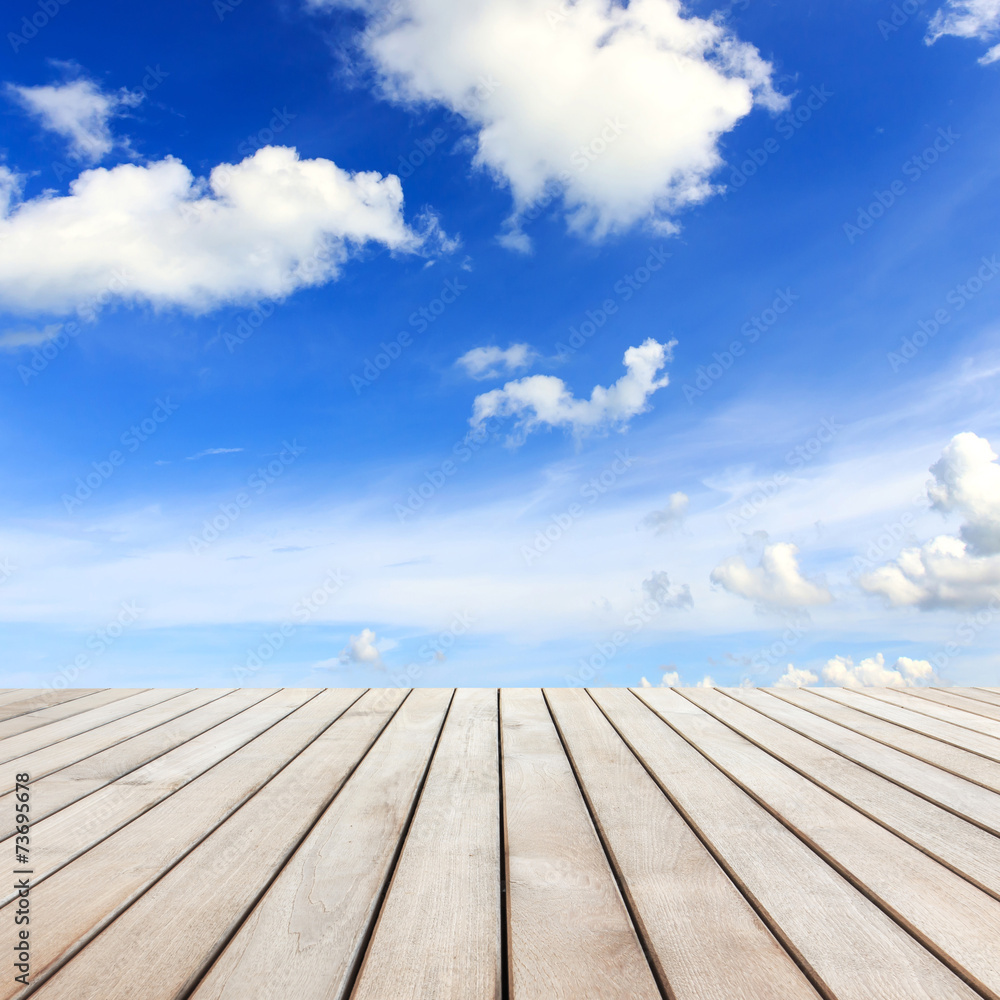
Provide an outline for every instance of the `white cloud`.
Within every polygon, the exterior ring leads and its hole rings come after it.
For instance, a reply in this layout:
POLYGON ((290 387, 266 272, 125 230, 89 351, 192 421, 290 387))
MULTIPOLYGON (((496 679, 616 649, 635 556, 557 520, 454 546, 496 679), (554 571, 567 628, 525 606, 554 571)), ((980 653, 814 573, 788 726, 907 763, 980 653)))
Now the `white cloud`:
POLYGON ((351 635, 348 644, 339 655, 339 661, 343 664, 351 663, 372 666, 381 666, 381 655, 376 644, 376 635, 372 629, 364 628, 358 636, 351 635))
POLYGON ((855 666, 852 657, 836 656, 829 660, 822 670, 823 678, 834 685, 857 689, 866 686, 893 687, 897 688, 917 686, 918 682, 931 680, 933 676, 933 667, 928 661, 899 657, 890 669, 886 667, 883 654, 878 653, 873 657, 864 659, 855 666))
POLYGON ((158 307, 178 306, 199 314, 223 304, 282 298, 303 287, 319 285, 334 279, 351 253, 370 241, 403 252, 416 252, 440 235, 432 228, 421 237, 405 224, 399 178, 371 172, 349 173, 327 159, 301 160, 293 147, 264 147, 238 164, 219 164, 207 180, 195 178, 184 164, 172 157, 144 165, 128 164, 84 171, 71 185, 68 196, 46 194, 16 205, 0 219, 0 307, 19 312, 64 314, 87 310, 95 299, 115 295, 128 302, 147 302, 158 307))
POLYGON ((775 686, 780 687, 787 687, 798 688, 806 686, 815 685, 819 680, 818 676, 807 669, 798 669, 789 663, 786 672, 780 677, 775 686))
POLYGON ((927 494, 935 508, 943 513, 961 513, 965 519, 959 530, 960 537, 942 534, 921 546, 904 549, 895 560, 862 576, 858 582, 866 592, 883 595, 894 606, 918 606, 925 609, 982 607, 1000 600, 1000 466, 988 440, 966 431, 953 437, 931 470, 935 478, 927 485, 927 494))
POLYGON ((188 456, 186 460, 198 460, 204 457, 224 454, 228 454, 241 452, 245 449, 241 447, 231 448, 217 447, 203 450, 192 455, 188 456))
POLYGON ((807 580, 800 571, 797 558, 798 547, 791 543, 775 543, 764 547, 758 567, 750 568, 741 556, 732 556, 721 563, 711 572, 711 580, 733 594, 767 605, 789 608, 826 604, 832 600, 832 595, 824 586, 807 580))
POLYGON ((713 688, 716 686, 712 677, 706 674, 703 679, 697 682, 695 686, 697 688, 713 688))
MULTIPOLYGON (((930 23, 926 39, 927 44, 932 44, 944 35, 986 40, 1000 32, 1000 0, 950 0, 936 12, 930 23)), ((1000 60, 1000 45, 996 45, 979 60, 983 65, 1000 60)))
POLYGON ((28 328, 5 331, 0 334, 0 350, 13 351, 27 347, 37 347, 57 338, 64 324, 49 324, 41 329, 28 328))
MULTIPOLYGON (((679 673, 675 670, 673 671, 665 671, 657 687, 673 688, 678 686, 680 682, 679 673)), ((655 686, 643 676, 640 685, 643 688, 651 688, 655 686)))
POLYGON ((623 429, 632 418, 647 409, 647 399, 654 391, 668 385, 668 375, 657 378, 657 374, 671 358, 675 340, 662 345, 650 337, 640 346, 627 348, 623 358, 627 373, 610 387, 595 386, 589 399, 576 399, 563 380, 554 376, 534 375, 506 383, 502 389, 495 389, 476 397, 470 422, 475 428, 491 417, 515 416, 518 428, 528 432, 542 425, 569 427, 577 436, 613 425, 623 429))
POLYGON ((520 343, 511 345, 505 350, 495 346, 477 347, 465 353, 456 362, 473 379, 480 380, 496 377, 501 374, 508 374, 529 366, 538 355, 528 344, 520 343))
POLYGON ((686 514, 689 503, 689 496, 679 491, 671 494, 668 499, 667 505, 662 509, 651 511, 640 523, 640 527, 650 528, 658 535, 663 533, 676 524, 680 523, 686 514))
POLYGON ((777 110, 788 102, 772 88, 772 68, 752 45, 741 41, 717 19, 686 16, 680 0, 633 0, 627 5, 606 0, 576 0, 575 4, 537 0, 399 0, 387 6, 380 0, 306 0, 312 8, 350 7, 371 15, 367 28, 357 42, 375 66, 388 99, 411 105, 439 104, 461 113, 476 131, 476 161, 511 189, 515 208, 504 243, 518 250, 530 246, 519 226, 519 215, 556 192, 561 198, 571 229, 597 238, 645 219, 664 230, 676 230, 670 219, 681 207, 705 200, 713 191, 710 175, 722 164, 718 140, 757 104, 777 110))
POLYGON ((654 573, 642 583, 642 588, 645 594, 663 608, 688 609, 693 608, 693 599, 688 585, 672 586, 667 573, 661 571, 654 573))
POLYGON ((71 156, 89 163, 95 163, 111 152, 115 144, 109 123, 111 119, 121 114, 124 109, 135 107, 142 101, 144 95, 123 90, 113 93, 103 92, 95 82, 84 78, 61 84, 29 87, 7 84, 8 94, 41 122, 41 126, 67 139, 71 156))

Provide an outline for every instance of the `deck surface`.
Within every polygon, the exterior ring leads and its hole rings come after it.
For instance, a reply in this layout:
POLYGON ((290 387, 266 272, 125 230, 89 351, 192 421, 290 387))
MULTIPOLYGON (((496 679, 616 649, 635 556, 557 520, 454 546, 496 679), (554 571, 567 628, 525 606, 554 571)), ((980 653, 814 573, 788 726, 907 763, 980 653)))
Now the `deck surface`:
MULTIPOLYGON (((0 1000, 31 996, 46 1000, 712 1000, 1000 1000, 1000 689, 596 689, 234 689, 0 690, 0 834, 9 868, 30 871, 30 970, 28 986, 5 973, 0 1000), (30 774, 30 841, 17 863, 16 782, 30 774)), ((22 902, 12 873, 0 895, 0 942, 10 957, 22 902)))

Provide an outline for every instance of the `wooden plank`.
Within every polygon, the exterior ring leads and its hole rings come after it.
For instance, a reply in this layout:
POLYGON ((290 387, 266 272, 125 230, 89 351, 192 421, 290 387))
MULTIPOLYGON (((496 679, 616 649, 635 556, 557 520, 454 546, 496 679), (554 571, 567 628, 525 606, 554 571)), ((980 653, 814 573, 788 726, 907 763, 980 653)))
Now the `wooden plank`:
MULTIPOLYGON (((76 763, 183 715, 221 697, 233 689, 194 689, 160 701, 105 724, 78 734, 17 758, 17 768, 31 774, 33 781, 37 781, 52 772, 76 763)), ((4 775, 0 780, 0 792, 6 794, 12 791, 15 783, 12 775, 4 775)), ((0 818, 0 830, 4 822, 0 818)))
POLYGON ((992 996, 1000 997, 1000 902, 729 729, 673 689, 642 690, 641 696, 662 719, 836 868, 886 910, 958 974, 992 996))
MULTIPOLYGON (((32 864, 36 883, 48 877, 199 776, 251 742, 305 704, 315 695, 315 690, 285 689, 266 701, 172 751, 41 821, 33 830, 32 864)), ((13 889, 7 888, 0 896, 0 906, 16 898, 13 889)), ((0 842, 0 849, 13 850, 13 840, 0 842)))
POLYGON ((994 762, 1000 762, 1000 741, 992 737, 887 702, 855 691, 842 688, 810 688, 810 692, 822 698, 844 704, 861 712, 978 755, 994 762))
POLYGON ((984 703, 995 706, 1000 706, 1000 693, 993 693, 983 688, 968 687, 970 688, 957 688, 949 689, 950 691, 981 703, 984 703))
POLYGON ((97 693, 105 689, 20 689, 8 692, 0 698, 0 723, 23 714, 28 714, 49 707, 55 706, 97 693))
POLYGON ((798 773, 977 885, 981 889, 1000 899, 1000 839, 905 789, 761 715, 719 691, 707 689, 685 690, 681 694, 720 722, 798 773))
POLYGON ((628 748, 585 690, 549 689, 546 696, 596 822, 653 961, 674 1000, 776 1000, 816 999, 819 994, 628 748))
MULTIPOLYGON (((322 692, 241 749, 91 849, 71 863, 32 887, 32 912, 46 928, 33 947, 33 972, 36 981, 57 967, 190 852, 307 747, 311 744, 361 692, 330 689, 322 692)), ((16 984, 0 981, 0 997, 17 996, 16 984)), ((214 887, 216 873, 203 870, 199 876, 214 887)), ((0 910, 0 921, 10 919, 10 904, 0 910)), ((286 812, 295 812, 296 802, 286 802, 286 812)), ((101 989, 93 993, 81 992, 77 996, 101 996, 101 989)))
POLYGON ((455 696, 416 811, 350 1000, 501 1000, 500 802, 498 696, 496 689, 460 689, 455 696))
POLYGON ((501 694, 501 730, 507 888, 509 989, 511 1000, 567 1000, 590 996, 614 1000, 659 1000, 660 993, 542 695, 538 689, 502 689, 501 694))
POLYGON ((816 696, 815 689, 768 688, 769 694, 852 731, 899 750, 1000 794, 1000 764, 965 750, 856 710, 840 702, 816 696))
POLYGON ((1000 740, 1000 722, 972 714, 967 711, 921 697, 905 689, 900 690, 888 688, 866 688, 857 692, 870 699, 933 719, 942 721, 963 729, 967 729, 977 733, 984 733, 1000 740))
POLYGON ((840 1000, 941 1000, 979 996, 906 932, 628 691, 598 688, 590 692, 632 749, 766 920, 772 930, 829 997, 840 1000))
MULTIPOLYGON (((939 703, 968 713, 974 716, 981 716, 996 721, 1000 721, 1000 705, 994 705, 966 696, 959 692, 928 688, 908 689, 907 693, 917 697, 939 703)), ((969 728, 976 728, 974 721, 969 728)))
MULTIPOLYGON (((45 774, 47 749, 23 758, 18 765, 32 775, 32 815, 34 824, 176 748, 275 693, 275 689, 247 689, 235 690, 196 709, 61 769, 45 774)), ((13 793, 0 797, 0 816, 13 823, 13 793)), ((128 787, 150 792, 148 773, 134 777, 128 787)), ((101 812, 93 799, 86 808, 92 817, 101 812)), ((295 697, 288 712, 305 700, 295 697)), ((11 824, 2 837, 10 837, 14 831, 11 824)), ((4 840, 0 838, 0 851, 4 850, 4 840)), ((70 740, 53 748, 58 749, 70 740)))
POLYGON ((778 697, 772 697, 773 692, 757 689, 727 688, 722 690, 730 697, 852 761, 871 770, 995 834, 1000 836, 1000 795, 943 769, 795 706, 778 697))
MULTIPOLYGON (((116 730, 111 724, 143 710, 170 701, 187 693, 187 689, 147 689, 110 703, 30 731, 6 738, 0 745, 0 763, 19 760, 37 751, 85 734, 95 733, 94 739, 85 741, 87 745, 100 749, 100 742, 105 739, 111 741, 116 730)), ((10 787, 9 779, 3 782, 4 791, 10 787)))
MULTIPOLYGON (((119 689, 103 689, 89 695, 20 715, 0 723, 0 740, 6 740, 21 734, 44 727, 79 714, 129 698, 147 690, 139 688, 121 688, 119 689)), ((0 755, 6 750, 6 745, 0 741, 0 755)))
MULTIPOLYGON (((314 995, 317 979, 330 987, 322 996, 333 998, 345 955, 351 949, 349 917, 371 908, 380 877, 373 864, 397 827, 398 810, 406 814, 444 716, 451 692, 415 691, 395 716, 391 715, 405 692, 371 692, 125 913, 38 993, 47 1000, 98 996, 103 1000, 172 1000, 189 995, 219 951, 226 947, 210 974, 219 989, 242 999, 285 997, 305 1000, 314 995), (242 959, 233 970, 235 995, 226 990, 226 963, 242 951, 242 959), (249 935, 253 947, 243 949, 249 935)), ((204 984, 192 994, 203 998, 204 984)), ((389 844, 390 859, 397 844, 389 844)))

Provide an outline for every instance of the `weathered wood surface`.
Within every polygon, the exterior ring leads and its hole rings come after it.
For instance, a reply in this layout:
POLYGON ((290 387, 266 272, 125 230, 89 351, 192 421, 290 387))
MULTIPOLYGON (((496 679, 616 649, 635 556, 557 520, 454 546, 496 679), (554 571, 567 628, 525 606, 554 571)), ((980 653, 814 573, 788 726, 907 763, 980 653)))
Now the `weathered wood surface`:
MULTIPOLYGON (((1000 1000, 1000 692, 997 688, 928 689, 804 689, 114 690, 0 690, 0 854, 15 862, 15 775, 31 774, 31 974, 27 988, 9 975, 0 981, 0 1000, 261 1000, 277 996, 308 1000, 818 1000, 1000 1000)), ((0 894, 0 945, 13 952, 14 880, 0 894)))

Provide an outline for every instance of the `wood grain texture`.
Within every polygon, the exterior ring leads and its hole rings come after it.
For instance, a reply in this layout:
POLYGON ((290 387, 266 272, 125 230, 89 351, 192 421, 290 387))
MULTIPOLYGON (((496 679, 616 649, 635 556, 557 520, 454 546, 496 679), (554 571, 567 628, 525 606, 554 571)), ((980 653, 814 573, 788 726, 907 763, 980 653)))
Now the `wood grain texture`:
MULTIPOLYGON (((68 765, 53 770, 47 749, 18 760, 18 767, 23 767, 33 776, 32 809, 34 823, 44 818, 179 746, 274 693, 274 689, 241 689, 217 698, 205 698, 206 704, 167 720, 150 729, 68 765)), ((12 816, 13 792, 0 796, 0 817, 12 816)), ((12 826, 4 832, 3 837, 11 836, 12 826)), ((52 748, 57 750, 71 740, 52 748)))
MULTIPOLYGON (((336 708, 345 708, 361 692, 329 691, 316 696, 242 749, 146 812, 32 889, 33 912, 46 929, 34 949, 33 965, 36 978, 57 967, 191 851, 322 733, 337 715, 336 708)), ((0 997, 17 996, 16 984, 0 980, 0 997)), ((9 918, 9 905, 0 910, 0 921, 9 918)), ((90 994, 83 992, 77 996, 101 996, 100 990, 90 994)))
POLYGON ((975 883, 982 889, 1000 899, 1000 839, 876 774, 764 717, 717 690, 691 689, 682 691, 682 695, 732 730, 806 778, 975 883))
POLYGON ((977 997, 976 993, 876 906, 629 692, 599 688, 592 693, 621 734, 714 851, 786 945, 829 994, 840 1000, 937 1000, 977 997))
MULTIPOLYGON (((24 752, 16 748, 8 752, 7 741, 20 734, 24 734, 119 701, 125 701, 147 690, 140 688, 129 689, 104 689, 77 699, 63 702, 23 714, 0 723, 0 759, 7 760, 24 752)), ((73 732, 84 732, 89 726, 85 723, 83 727, 73 732)), ((43 741, 38 746, 48 745, 43 741)))
POLYGON ((889 701, 856 691, 839 688, 816 688, 809 691, 822 698, 840 703, 918 734, 936 739, 951 746, 966 750, 994 762, 1000 762, 1000 740, 946 721, 942 721, 927 714, 899 706, 889 701))
POLYGON ((0 723, 15 717, 76 700, 86 696, 98 693, 105 689, 18 689, 7 691, 0 696, 0 723))
MULTIPOLYGON (((78 734, 41 749, 17 758, 17 767, 31 774, 33 781, 39 781, 52 772, 71 765, 166 723, 221 697, 229 690, 197 689, 182 693, 124 716, 107 724, 78 734)), ((13 776, 4 775, 0 780, 0 789, 6 793, 13 791, 14 785, 13 776)))
POLYGON ((992 996, 1000 996, 1000 902, 771 756, 715 719, 673 689, 643 691, 643 697, 661 717, 711 761, 847 877, 960 974, 992 996))
POLYGON ((498 692, 494 689, 461 689, 456 693, 411 826, 350 1000, 501 1000, 500 803, 498 692))
MULTIPOLYGON (((412 692, 248 918, 191 997, 255 1000, 280 996, 308 1000, 344 997, 377 913, 383 891, 389 879, 399 843, 451 700, 451 690, 422 689, 412 692)), ((422 914, 410 914, 409 919, 422 919, 422 914)))
POLYGON ((1000 795, 983 787, 917 758, 792 705, 768 691, 754 689, 730 688, 721 690, 728 696, 741 703, 876 773, 980 826, 1000 837, 1000 795))
POLYGON ((814 690, 773 688, 766 692, 772 696, 873 740, 911 755, 921 760, 996 792, 1000 793, 1000 764, 965 750, 856 710, 845 704, 818 696, 814 690))
POLYGON ((986 701, 971 698, 959 691, 928 688, 908 689, 907 693, 917 697, 939 703, 968 713, 974 716, 981 716, 994 721, 1000 721, 1000 705, 993 705, 986 701))
POLYGON ((973 687, 971 688, 955 688, 950 690, 976 701, 981 702, 995 706, 1000 706, 1000 693, 986 689, 973 687))
MULTIPOLYGON (((187 741, 179 747, 115 781, 105 784, 96 791, 37 823, 34 829, 32 860, 36 883, 54 873, 235 752, 241 749, 308 701, 316 693, 297 688, 279 692, 265 702, 218 726, 211 731, 187 741)), ((0 894, 0 906, 14 899, 13 886, 0 894)), ((0 841, 0 849, 13 850, 13 840, 0 841)), ((211 813, 203 817, 209 822, 211 813)))
POLYGON ((505 815, 509 938, 509 979, 511 1000, 576 1000, 582 996, 608 1000, 660 1000, 657 987, 541 692, 535 689, 504 689, 501 693, 502 770, 505 815))
POLYGON ((616 866, 649 951, 675 1000, 816 1000, 818 993, 615 731, 588 694, 581 689, 549 689, 546 696, 598 826, 616 866))
POLYGON ((987 718, 984 714, 976 715, 964 709, 951 706, 932 699, 920 697, 915 691, 877 688, 870 688, 859 691, 865 697, 937 720, 943 721, 960 728, 970 730, 976 733, 984 733, 996 739, 1000 739, 1000 722, 987 718))

